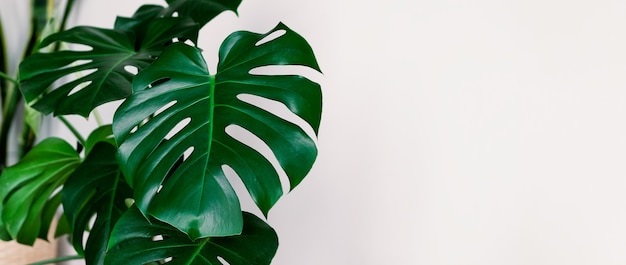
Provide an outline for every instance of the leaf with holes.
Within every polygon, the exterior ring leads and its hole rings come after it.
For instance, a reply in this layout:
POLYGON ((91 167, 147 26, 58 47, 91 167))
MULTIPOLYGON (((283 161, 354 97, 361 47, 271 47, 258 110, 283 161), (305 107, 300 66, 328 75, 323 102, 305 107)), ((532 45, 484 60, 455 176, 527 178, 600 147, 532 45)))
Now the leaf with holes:
MULTIPOLYGON (((166 45, 176 39, 196 41, 198 32, 198 25, 189 18, 175 18, 171 17, 152 19, 150 15, 138 16, 134 19, 150 19, 145 30, 136 33, 133 29, 142 28, 128 22, 119 24, 122 29, 104 29, 84 26, 53 34, 42 41, 41 46, 45 47, 54 43, 64 43, 77 44, 89 47, 88 50, 65 50, 48 53, 37 53, 30 56, 20 64, 20 88, 26 100, 30 103, 34 103, 33 108, 47 114, 52 112, 56 115, 75 114, 86 116, 97 106, 112 101, 124 98, 131 94, 131 82, 135 72, 144 69, 159 55, 166 45), (57 81, 61 82, 60 86, 48 92, 48 88, 57 81)), ((158 12, 158 8, 147 12, 158 12)))
POLYGON ((73 147, 63 140, 58 138, 48 138, 36 146, 21 159, 19 163, 5 169, 0 176, 0 227, 3 240, 8 236, 24 244, 32 245, 37 237, 46 238, 51 221, 61 201, 61 194, 55 192, 67 179, 72 172, 80 163, 80 157, 73 147))
POLYGON ((168 6, 163 13, 167 16, 172 16, 175 12, 180 16, 190 17, 200 25, 203 26, 224 11, 232 11, 236 13, 237 9, 241 2, 241 0, 167 0, 168 6))
POLYGON ((80 166, 74 171, 67 181, 62 192, 63 196, 63 205, 72 233, 71 241, 77 252, 85 257, 87 264, 103 264, 107 243, 114 225, 127 209, 125 198, 132 198, 132 191, 122 178, 116 159, 116 148, 110 142, 102 141, 96 144, 80 166), (83 249, 83 240, 85 231, 89 231, 86 244, 83 249), (91 219, 95 215, 95 220, 91 226, 91 219))
POLYGON ((240 99, 240 95, 254 95, 282 103, 317 132, 321 113, 321 92, 318 84, 298 75, 251 75, 250 70, 269 65, 301 65, 320 71, 311 48, 302 37, 282 24, 266 34, 235 32, 227 38, 220 49, 220 61, 216 76, 210 74, 199 50, 183 44, 169 46, 155 63, 138 75, 133 82, 135 93, 120 106, 114 117, 113 129, 119 148, 118 159, 128 183, 133 186, 136 203, 142 212, 181 229, 193 239, 209 236, 235 235, 241 232, 241 218, 239 200, 223 172, 223 165, 227 165, 235 171, 262 212, 266 214, 283 193, 278 171, 266 156, 226 132, 228 127, 237 126, 254 134, 266 144, 288 177, 292 189, 302 180, 312 166, 317 154, 315 142, 301 127, 270 112, 240 99), (270 38, 278 33, 284 33, 276 38, 270 38))
POLYGON ((146 220, 136 207, 132 207, 119 221, 114 228, 109 245, 109 249, 106 255, 104 264, 149 264, 153 262, 167 261, 167 264, 176 265, 194 264, 199 265, 215 265, 219 264, 242 265, 269 265, 276 252, 278 245, 278 239, 275 232, 271 227, 254 215, 249 213, 243 213, 243 230, 241 235, 226 237, 218 237, 190 240, 187 236, 171 226, 157 220, 146 220))

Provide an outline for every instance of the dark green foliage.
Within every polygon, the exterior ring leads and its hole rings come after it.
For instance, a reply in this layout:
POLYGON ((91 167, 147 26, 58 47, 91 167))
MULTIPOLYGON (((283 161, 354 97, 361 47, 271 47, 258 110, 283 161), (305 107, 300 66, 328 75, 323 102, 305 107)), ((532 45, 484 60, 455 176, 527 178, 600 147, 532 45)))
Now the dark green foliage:
POLYGON ((270 264, 278 246, 278 239, 273 229, 257 217, 249 213, 243 213, 243 230, 240 235, 225 237, 215 237, 192 240, 183 233, 168 224, 154 219, 146 220, 136 207, 132 207, 119 221, 112 234, 108 253, 105 260, 105 264, 145 264, 172 259, 166 264, 177 265, 195 264, 200 265, 222 265, 218 257, 233 265, 270 264))
POLYGON ((98 142, 82 163, 68 179, 63 190, 63 203, 72 233, 72 244, 79 254, 84 254, 87 264, 103 264, 107 243, 114 225, 121 216, 127 209, 125 199, 132 197, 132 192, 129 186, 123 180, 115 157, 116 153, 116 147, 106 142, 98 142), (83 248, 83 233, 89 229, 90 231, 85 248, 83 248), (94 215, 96 215, 95 221, 91 230, 89 222, 94 215))
POLYGON ((207 66, 199 48, 195 47, 200 28, 224 11, 236 12, 241 0, 166 0, 167 6, 143 5, 130 17, 118 17, 112 30, 81 26, 50 35, 36 46, 50 48, 28 56, 20 65, 19 89, 28 103, 40 113, 57 115, 78 114, 86 117, 102 104, 122 99, 111 123, 93 130, 85 141, 70 124, 80 143, 76 149, 62 139, 52 138, 42 141, 15 165, 5 169, 0 177, 0 238, 30 244, 38 237, 45 238, 54 214, 62 202, 64 213, 58 233, 69 233, 72 245, 88 264, 148 264, 152 262, 172 264, 220 264, 224 261, 231 265, 270 264, 278 246, 278 239, 273 229, 257 216, 241 211, 239 198, 224 171, 225 166, 233 169, 265 217, 283 194, 283 186, 296 187, 309 172, 317 156, 315 136, 306 133, 311 130, 317 135, 321 119, 322 99, 320 86, 307 77, 278 71, 271 74, 255 74, 262 67, 304 67, 321 72, 312 50, 302 37, 282 23, 264 34, 242 31, 234 32, 221 44, 217 69, 213 73, 207 66), (270 153, 262 152, 233 132, 233 128, 247 131, 267 146, 270 153), (288 119, 253 99, 282 104, 299 122, 288 119), (281 183, 280 174, 286 174, 289 183, 281 183), (79 43, 84 49, 72 49, 79 43))
POLYGON ((79 164, 80 158, 75 150, 63 140, 56 138, 48 138, 37 145, 16 165, 6 168, 0 176, 0 235, 3 240, 14 239, 21 243, 32 245, 37 237, 47 239, 47 233, 54 214, 61 202, 60 192, 55 194, 55 190, 60 187, 79 164))

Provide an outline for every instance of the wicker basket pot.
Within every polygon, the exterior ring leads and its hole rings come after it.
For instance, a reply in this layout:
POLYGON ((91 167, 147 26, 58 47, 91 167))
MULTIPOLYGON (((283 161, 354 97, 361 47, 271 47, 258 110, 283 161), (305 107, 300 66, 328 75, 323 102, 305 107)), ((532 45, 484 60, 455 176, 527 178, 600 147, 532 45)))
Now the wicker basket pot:
POLYGON ((19 244, 19 243, 13 241, 9 242, 0 242, 0 264, 9 265, 23 265, 39 261, 53 258, 57 256, 57 242, 55 241, 48 242, 38 239, 33 247, 19 244))

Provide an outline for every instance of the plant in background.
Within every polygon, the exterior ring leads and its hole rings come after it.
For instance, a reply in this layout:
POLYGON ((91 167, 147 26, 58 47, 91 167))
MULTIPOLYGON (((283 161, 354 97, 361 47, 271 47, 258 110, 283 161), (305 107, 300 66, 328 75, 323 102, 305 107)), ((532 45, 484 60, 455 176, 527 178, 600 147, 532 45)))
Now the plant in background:
MULTIPOLYGON (((12 74, 13 70, 10 64, 10 56, 5 39, 2 20, 0 18, 0 102, 2 111, 0 125, 0 171, 5 168, 12 159, 21 157, 31 149, 35 141, 35 137, 38 132, 42 117, 39 113, 23 103, 21 94, 18 89, 19 85, 16 75, 12 74), (17 148, 12 148, 8 137, 12 131, 17 132, 18 138, 17 148)), ((41 39, 50 34, 65 28, 75 0, 68 0, 64 9, 60 10, 53 0, 31 0, 30 5, 30 30, 27 41, 20 57, 12 59, 19 61, 38 50, 41 39)), ((49 47, 58 50, 59 46, 49 47)))
POLYGON ((290 74, 256 74, 256 70, 266 66, 297 65, 320 71, 310 46, 300 35, 281 23, 267 33, 234 32, 221 44, 217 69, 209 69, 195 44, 201 28, 222 12, 237 10, 241 0, 167 0, 164 6, 142 5, 132 17, 118 17, 112 30, 82 26, 52 34, 33 46, 41 49, 27 57, 19 66, 19 89, 29 106, 41 113, 59 118, 77 135, 79 149, 59 138, 44 138, 16 164, 5 169, 0 177, 0 238, 31 245, 37 237, 45 238, 56 210, 62 205, 63 213, 57 234, 69 233, 72 245, 87 264, 149 264, 154 262, 172 264, 270 264, 278 246, 277 234, 262 218, 241 210, 239 199, 225 175, 226 166, 233 169, 262 213, 266 215, 283 193, 279 172, 284 171, 292 189, 300 183, 312 166, 317 154, 315 142, 305 131, 312 129, 317 135, 321 114, 321 91, 319 85, 303 76, 290 74), (62 116, 76 114, 86 117, 104 103, 123 100, 109 125, 102 125, 84 138, 62 116), (288 121, 259 102, 259 98, 281 103, 303 122, 288 121), (252 147, 233 131, 245 130, 264 142, 271 151, 269 156, 252 147), (80 49, 62 49, 77 45, 80 49))

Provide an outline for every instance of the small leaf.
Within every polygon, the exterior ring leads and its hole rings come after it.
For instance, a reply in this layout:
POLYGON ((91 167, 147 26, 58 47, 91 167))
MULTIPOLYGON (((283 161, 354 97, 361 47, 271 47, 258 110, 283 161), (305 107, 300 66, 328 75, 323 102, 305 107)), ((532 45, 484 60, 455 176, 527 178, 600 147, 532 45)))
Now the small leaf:
POLYGON ((58 207, 61 201, 54 193, 65 181, 80 162, 80 158, 77 152, 64 140, 56 138, 48 138, 37 145, 17 164, 5 169, 0 176, 0 228, 9 235, 20 243, 32 245, 42 231, 48 231, 53 214, 58 207))
POLYGON ((108 252, 105 259, 105 264, 145 264, 167 260, 167 264, 176 265, 194 264, 199 265, 211 265, 224 264, 219 260, 222 259, 231 265, 269 265, 276 252, 278 245, 278 239, 274 230, 264 222, 252 214, 244 212, 243 217, 244 222, 242 235, 223 237, 206 238, 195 240, 191 240, 184 234, 167 224, 156 220, 146 220, 135 206, 123 215, 113 230, 108 252))
POLYGON ((63 204, 68 221, 73 233, 71 238, 73 246, 79 254, 84 254, 87 264, 103 264, 107 243, 114 225, 127 209, 124 200, 132 196, 132 192, 121 176, 115 157, 116 147, 107 142, 98 142, 93 148, 93 152, 89 153, 85 160, 72 174, 67 181, 62 192, 63 196, 63 204), (83 249, 84 232, 90 230, 85 249, 83 249), (96 217, 93 226, 89 225, 94 214, 96 217))

